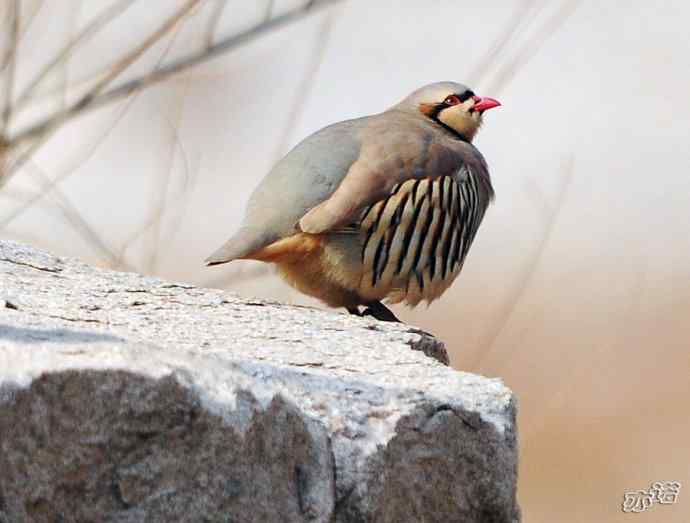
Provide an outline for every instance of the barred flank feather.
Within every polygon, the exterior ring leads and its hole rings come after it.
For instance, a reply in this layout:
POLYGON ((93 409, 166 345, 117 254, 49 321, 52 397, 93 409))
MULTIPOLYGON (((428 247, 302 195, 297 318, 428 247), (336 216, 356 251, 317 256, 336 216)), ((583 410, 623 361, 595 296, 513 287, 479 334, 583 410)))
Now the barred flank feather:
POLYGON ((404 301, 413 307, 423 300, 430 302, 439 297, 459 274, 488 204, 487 196, 481 193, 476 178, 468 169, 460 176, 446 176, 433 179, 413 179, 397 185, 388 197, 366 209, 359 224, 363 240, 362 257, 363 273, 359 291, 364 295, 379 294, 385 290, 391 303, 404 301))

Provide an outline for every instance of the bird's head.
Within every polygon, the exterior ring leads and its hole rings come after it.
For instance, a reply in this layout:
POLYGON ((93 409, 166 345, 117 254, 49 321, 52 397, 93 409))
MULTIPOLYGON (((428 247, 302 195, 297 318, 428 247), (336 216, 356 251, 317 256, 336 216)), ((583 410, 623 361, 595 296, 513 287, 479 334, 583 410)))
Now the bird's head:
POLYGON ((444 127, 462 139, 471 142, 482 123, 483 113, 487 110, 501 105, 498 101, 492 98, 478 96, 469 88, 461 84, 452 82, 440 82, 427 85, 417 90, 407 97, 399 106, 409 111, 417 111, 444 127))

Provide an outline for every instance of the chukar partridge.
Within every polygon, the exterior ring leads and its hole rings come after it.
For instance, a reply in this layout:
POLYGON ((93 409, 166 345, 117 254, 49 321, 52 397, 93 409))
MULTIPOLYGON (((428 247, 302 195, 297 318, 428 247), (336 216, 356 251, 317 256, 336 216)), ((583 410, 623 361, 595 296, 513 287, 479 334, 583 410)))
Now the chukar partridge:
POLYGON ((233 237, 205 261, 210 266, 241 259, 252 259, 276 264, 279 274, 293 287, 334 307, 344 307, 353 314, 369 314, 381 320, 398 321, 381 300, 415 306, 421 301, 431 302, 440 296, 458 276, 493 193, 487 165, 481 154, 471 143, 481 124, 484 111, 501 105, 496 99, 476 96, 470 88, 454 82, 439 82, 422 87, 383 113, 333 124, 307 137, 278 162, 257 187, 250 199, 243 224, 233 237))

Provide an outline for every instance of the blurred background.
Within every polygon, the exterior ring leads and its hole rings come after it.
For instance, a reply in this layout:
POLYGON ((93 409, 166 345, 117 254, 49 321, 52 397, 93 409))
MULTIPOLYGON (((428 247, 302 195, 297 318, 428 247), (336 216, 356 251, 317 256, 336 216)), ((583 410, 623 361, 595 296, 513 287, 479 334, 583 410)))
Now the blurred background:
POLYGON ((328 123, 385 110, 421 84, 450 79, 471 85, 478 94, 500 98, 504 107, 488 114, 475 143, 489 161, 497 196, 484 221, 459 280, 431 309, 394 308, 403 320, 433 333, 446 342, 455 368, 503 379, 518 395, 521 456, 518 494, 525 522, 689 522, 690 518, 690 135, 690 4, 681 0, 656 3, 524 0, 378 0, 247 1, 237 0, 1 0, 0 79, 0 235, 108 267, 226 289, 246 295, 320 306, 287 287, 267 267, 249 262, 208 269, 201 262, 236 229, 252 189, 276 161, 301 139, 328 123), (655 505, 639 515, 621 511, 624 492, 648 488, 657 479, 683 482, 676 505, 655 505))

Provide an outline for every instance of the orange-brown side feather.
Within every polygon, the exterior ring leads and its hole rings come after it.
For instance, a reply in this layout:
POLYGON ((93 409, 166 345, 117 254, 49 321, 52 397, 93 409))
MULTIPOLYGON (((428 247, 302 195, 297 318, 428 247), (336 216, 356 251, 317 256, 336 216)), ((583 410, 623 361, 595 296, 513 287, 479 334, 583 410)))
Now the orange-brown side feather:
POLYGON ((277 241, 244 257, 246 259, 275 263, 279 274, 287 283, 301 292, 321 300, 332 307, 355 307, 361 303, 361 298, 354 289, 358 286, 360 267, 347 261, 348 256, 334 242, 330 235, 316 235, 305 233, 299 233, 277 241))
POLYGON ((321 249, 323 242, 323 236, 304 233, 299 233, 292 236, 283 238, 245 256, 242 258, 266 262, 279 263, 287 263, 294 262, 317 253, 321 249))

